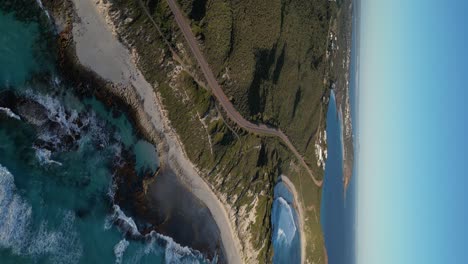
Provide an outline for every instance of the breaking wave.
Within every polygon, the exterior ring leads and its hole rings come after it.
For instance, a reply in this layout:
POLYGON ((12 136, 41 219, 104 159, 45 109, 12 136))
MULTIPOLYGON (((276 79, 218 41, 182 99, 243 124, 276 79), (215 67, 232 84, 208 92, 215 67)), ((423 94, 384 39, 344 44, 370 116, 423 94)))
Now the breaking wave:
MULTIPOLYGON (((188 247, 184 247, 177 243, 170 237, 165 236, 153 231, 145 236, 146 242, 145 247, 139 249, 132 257, 128 263, 140 263, 142 258, 148 255, 164 255, 164 263, 169 264, 196 264, 204 262, 209 263, 204 257, 201 253, 188 247)), ((216 260, 215 260, 210 263, 216 263, 216 260)))
POLYGON ((54 165, 62 166, 62 163, 59 162, 51 159, 51 155, 52 153, 50 150, 46 149, 39 148, 37 147, 33 147, 35 150, 36 156, 40 164, 43 165, 56 164, 54 165))
POLYGON ((41 1, 42 0, 36 0, 37 3, 42 10, 43 10, 47 17, 50 22, 51 19, 49 12, 44 8, 44 7, 41 1))
MULTIPOLYGON (((124 234, 130 234, 135 238, 143 239, 145 242, 145 247, 139 249, 132 257, 129 263, 139 263, 144 256, 152 254, 160 255, 163 254, 165 263, 170 264, 185 264, 200 263, 200 261, 208 262, 204 257, 202 253, 185 246, 182 246, 174 241, 171 237, 165 236, 152 230, 149 234, 143 235, 139 232, 137 226, 132 218, 125 215, 118 205, 113 205, 114 212, 108 216, 105 222, 104 229, 110 229, 115 223, 124 234)), ((121 263, 124 252, 130 243, 127 240, 123 239, 114 247, 114 251, 116 259, 116 263, 121 263)), ((216 264, 216 258, 211 262, 216 264)))
POLYGON ((185 264, 194 263, 199 263, 199 259, 204 259, 203 255, 199 252, 191 249, 185 246, 182 246, 177 243, 170 237, 159 234, 153 231, 149 234, 153 240, 151 241, 157 241, 165 247, 165 263, 181 263, 185 264))
POLYGON ((41 133, 40 138, 46 141, 58 144, 57 140, 60 135, 64 135, 69 136, 73 138, 80 134, 82 128, 88 125, 89 121, 88 119, 84 119, 83 121, 79 120, 79 116, 77 110, 67 111, 60 101, 56 98, 46 95, 34 94, 28 91, 28 97, 43 106, 46 110, 46 114, 48 119, 53 122, 59 126, 59 136, 54 133, 48 133, 47 129, 42 129, 41 133))
POLYGON ((293 240, 296 234, 297 228, 295 223, 295 219, 293 214, 293 210, 288 202, 282 197, 278 197, 275 202, 273 212, 274 217, 276 218, 276 222, 274 226, 276 230, 276 236, 275 240, 280 242, 284 242, 286 244, 290 244, 293 240))
POLYGON ((4 167, 0 164, 0 247, 10 249, 14 254, 18 255, 34 257, 44 256, 49 257, 51 263, 77 263, 82 253, 82 248, 78 240, 78 236, 73 227, 75 219, 74 214, 70 212, 63 213, 62 222, 56 230, 51 231, 47 226, 47 221, 42 221, 39 228, 35 228, 32 223, 33 222, 32 207, 17 193, 13 175, 4 167))
POLYGON ((121 264, 122 262, 123 254, 128 246, 129 246, 129 242, 125 239, 122 239, 114 248, 114 252, 116 259, 116 264, 121 264))
MULTIPOLYGON (((90 143, 101 148, 105 148, 111 146, 119 158, 121 150, 119 144, 111 144, 112 140, 106 128, 106 123, 99 119, 94 111, 84 111, 80 112, 76 110, 66 108, 60 99, 46 95, 38 94, 31 91, 27 91, 26 96, 43 107, 48 121, 40 127, 38 134, 39 145, 35 148, 43 151, 36 154, 43 157, 48 155, 47 149, 52 152, 57 151, 66 151, 73 148, 77 148, 86 144, 90 143)), ((47 163, 47 159, 43 160, 47 163)))
MULTIPOLYGON (((34 258, 45 257, 49 263, 78 263, 84 251, 75 228, 75 214, 68 211, 63 213, 63 219, 59 225, 52 228, 45 220, 35 219, 31 204, 17 192, 13 175, 4 167, 0 166, 0 248, 10 249, 14 254, 34 258)), ((11 117, 28 121, 36 127, 38 139, 34 144, 35 155, 41 165, 63 165, 51 157, 57 152, 68 151, 72 147, 78 147, 88 144, 102 148, 108 148, 114 155, 114 165, 123 164, 121 153, 123 147, 108 130, 106 123, 97 117, 94 111, 73 110, 63 97, 44 95, 27 91, 26 98, 40 105, 38 109, 45 115, 40 116, 34 111, 18 111, 18 116, 9 109, 0 109, 11 117)), ((116 263, 127 263, 127 257, 130 263, 138 263, 150 256, 164 257, 164 263, 193 263, 208 262, 200 252, 176 243, 172 238, 159 234, 154 231, 145 235, 141 234, 135 221, 124 213, 118 205, 113 205, 113 212, 105 218, 104 226, 106 230, 116 225, 124 236, 113 248, 116 263), (129 256, 123 256, 133 240, 143 242, 142 246, 137 249, 129 256)), ((114 182, 109 188, 108 195, 113 201, 116 186, 114 182)), ((217 263, 215 258, 212 263, 217 263)))
POLYGON ((125 213, 121 210, 119 206, 114 204, 113 207, 113 214, 110 215, 106 218, 104 226, 106 230, 111 228, 113 224, 117 224, 117 225, 122 232, 126 234, 130 234, 134 236, 141 236, 141 233, 139 232, 136 224, 132 218, 125 215, 125 213))
POLYGON ((13 118, 19 120, 21 120, 21 117, 13 112, 11 109, 4 107, 0 107, 0 112, 1 112, 5 113, 8 117, 13 118))

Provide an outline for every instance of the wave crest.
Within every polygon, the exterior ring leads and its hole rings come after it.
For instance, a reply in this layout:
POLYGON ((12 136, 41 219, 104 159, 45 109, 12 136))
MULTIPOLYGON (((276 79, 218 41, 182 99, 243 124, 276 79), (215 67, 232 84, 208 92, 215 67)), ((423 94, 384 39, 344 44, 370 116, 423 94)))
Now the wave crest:
POLYGON ((123 254, 128 246, 129 246, 129 242, 125 239, 122 239, 117 245, 115 245, 114 249, 114 253, 116 257, 116 264, 121 264, 122 262, 123 254))
POLYGON ((5 113, 8 117, 13 118, 19 120, 21 120, 21 117, 15 113, 10 109, 5 107, 0 107, 0 112, 1 112, 5 113))
MULTIPOLYGON (((172 264, 176 263, 184 264, 188 264, 204 262, 208 262, 201 252, 179 244, 174 241, 171 237, 165 236, 152 230, 149 234, 143 235, 139 232, 137 226, 132 218, 125 215, 118 205, 114 205, 112 214, 107 217, 105 224, 105 229, 109 229, 113 224, 117 224, 118 228, 125 234, 130 234, 132 237, 142 239, 146 241, 146 245, 144 248, 140 248, 132 258, 131 263, 139 263, 144 256, 150 254, 163 255, 165 263, 172 264)), ((116 263, 121 263, 123 253, 128 246, 129 242, 123 239, 114 247, 114 251, 116 258, 116 263)), ((216 264, 216 258, 211 262, 216 264)))
POLYGON ((273 211, 273 215, 276 221, 273 223, 276 233, 275 240, 283 242, 289 245, 293 240, 296 234, 297 230, 295 219, 293 214, 293 210, 288 202, 282 197, 278 197, 275 201, 273 211))
POLYGON ((32 257, 43 256, 48 256, 51 263, 77 263, 82 253, 82 247, 79 241, 78 236, 73 227, 75 218, 72 212, 65 212, 62 221, 57 230, 51 231, 47 226, 47 221, 42 221, 39 228, 35 228, 32 223, 33 222, 32 207, 20 195, 16 193, 16 187, 14 183, 14 176, 4 167, 0 164, 0 247, 11 249, 13 254, 32 257))

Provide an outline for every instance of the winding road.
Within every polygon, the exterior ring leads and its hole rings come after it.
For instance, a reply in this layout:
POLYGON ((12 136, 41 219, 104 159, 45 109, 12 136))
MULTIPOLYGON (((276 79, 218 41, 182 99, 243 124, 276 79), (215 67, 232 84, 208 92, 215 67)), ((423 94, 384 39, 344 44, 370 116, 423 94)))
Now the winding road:
POLYGON ((234 107, 221 88, 200 49, 197 41, 191 30, 190 24, 188 22, 177 5, 176 0, 167 0, 167 1, 176 21, 186 40, 204 75, 207 81, 208 85, 211 89, 213 94, 227 113, 228 117, 240 127, 252 133, 275 136, 281 139, 294 154, 308 172, 317 187, 321 187, 324 180, 319 180, 315 178, 311 170, 305 161, 303 157, 292 144, 289 139, 281 130, 267 126, 263 124, 254 124, 245 119, 234 107))

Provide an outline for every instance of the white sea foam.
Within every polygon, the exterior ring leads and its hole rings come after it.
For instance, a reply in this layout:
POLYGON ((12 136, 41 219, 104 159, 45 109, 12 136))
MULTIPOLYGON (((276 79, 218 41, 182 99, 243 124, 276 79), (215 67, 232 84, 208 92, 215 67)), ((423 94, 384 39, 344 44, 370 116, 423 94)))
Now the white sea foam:
POLYGON ((78 127, 77 123, 78 115, 77 111, 73 110, 68 112, 66 110, 59 100, 50 96, 44 95, 33 94, 32 96, 34 100, 43 106, 47 109, 47 114, 49 119, 58 123, 65 132, 66 134, 70 135, 77 134, 82 130, 78 127))
POLYGON ((51 159, 51 154, 53 153, 50 151, 51 150, 34 147, 33 148, 35 149, 35 153, 38 160, 41 165, 45 165, 54 164, 60 166, 62 166, 62 163, 59 162, 51 159))
POLYGON ((81 146, 91 141, 103 147, 108 147, 110 144, 110 139, 108 133, 104 133, 105 123, 101 122, 93 110, 80 115, 78 111, 65 108, 63 103, 57 98, 52 97, 48 95, 45 95, 34 93, 31 89, 26 92, 27 97, 42 105, 46 110, 48 119, 59 125, 59 131, 48 131, 46 128, 39 132, 38 138, 46 142, 51 143, 55 150, 63 150, 63 145, 61 141, 64 136, 70 136, 71 138, 75 138, 80 134, 80 139, 75 143, 81 146), (85 133, 83 133, 83 128, 87 128, 85 133))
MULTIPOLYGON (((199 263, 199 260, 204 259, 203 255, 199 252, 188 247, 182 246, 174 241, 171 237, 165 236, 153 231, 144 236, 139 232, 133 219, 125 215, 118 205, 113 205, 113 214, 108 216, 105 222, 104 228, 109 229, 114 223, 118 222, 119 228, 124 232, 129 232, 134 236, 141 236, 141 238, 146 238, 147 242, 145 247, 140 249, 132 256, 132 260, 128 263, 139 263, 144 256, 152 254, 164 256, 165 263, 175 264, 179 263, 184 264, 199 263)), ((123 238, 114 248, 114 252, 116 257, 116 263, 121 263, 124 252, 130 243, 123 238)), ((211 263, 216 263, 216 257, 215 260, 211 263)))
POLYGON ((141 236, 141 233, 139 232, 136 224, 132 218, 125 215, 125 213, 121 210, 119 206, 114 204, 113 207, 113 214, 108 216, 106 219, 104 226, 105 229, 109 229, 114 223, 118 222, 119 226, 120 229, 124 232, 130 232, 132 235, 137 236, 141 236))
POLYGON ((39 229, 34 228, 32 224, 32 208, 21 196, 16 193, 16 188, 13 175, 4 167, 0 165, 0 248, 9 248, 15 255, 34 256, 49 256, 51 263, 77 263, 82 253, 82 248, 78 240, 77 232, 73 231, 74 217, 73 213, 69 212, 63 213, 62 222, 55 231, 49 229, 46 221, 41 221, 39 229))
POLYGON ((120 143, 115 144, 111 145, 111 149, 113 150, 114 158, 114 164, 119 167, 122 167, 125 163, 123 158, 122 157, 122 144, 120 143))
POLYGON ((283 229, 279 228, 278 228, 276 241, 277 240, 279 241, 284 239, 285 240, 287 239, 286 235, 283 229))
POLYGON ((290 205, 283 197, 277 198, 278 206, 279 213, 277 221, 277 225, 276 240, 279 241, 283 241, 287 244, 290 244, 294 238, 296 234, 297 229, 294 218, 293 211, 290 205))
POLYGON ((116 264, 122 264, 123 254, 128 246, 129 246, 129 242, 125 239, 122 239, 119 243, 115 245, 114 249, 114 253, 116 258, 116 264))
POLYGON ((54 230, 47 229, 47 222, 43 221, 40 226, 39 230, 32 235, 31 243, 27 249, 27 253, 34 256, 45 255, 49 255, 52 263, 78 263, 82 254, 83 250, 79 240, 77 232, 74 231, 75 215, 70 211, 63 213, 62 221, 58 228, 54 230))
POLYGON ((19 195, 15 193, 16 189, 13 176, 6 168, 0 165, 0 247, 5 248, 10 248, 16 254, 21 254, 22 248, 22 242, 27 240, 28 235, 27 230, 31 220, 32 209, 19 195))
MULTIPOLYGON (((146 246, 143 248, 138 250, 129 262, 130 263, 139 263, 143 257, 151 254, 153 255, 162 256, 165 264, 191 264, 200 263, 201 260, 206 260, 200 252, 187 247, 182 246, 174 241, 171 237, 165 236, 153 231, 146 236, 148 240, 146 246)), ((211 262, 216 264, 216 258, 211 262)))
POLYGON ((0 107, 0 112, 4 112, 8 117, 13 118, 19 120, 21 120, 21 117, 13 112, 11 109, 3 107, 0 107))
POLYGON ((45 9, 41 1, 42 0, 36 0, 36 1, 39 6, 44 12, 48 18, 50 22, 50 20, 51 20, 49 12, 45 9))
MULTIPOLYGON (((107 194, 107 195, 110 199, 111 200, 113 201, 114 199, 117 188, 117 183, 113 180, 111 184, 108 189, 107 194)), ((115 177, 113 174, 112 178, 114 179, 115 177)))
POLYGON ((170 237, 159 234, 154 231, 150 234, 158 239, 162 239, 166 242, 165 249, 165 263, 169 264, 170 263, 181 263, 186 264, 199 263, 199 259, 203 257, 201 253, 193 250, 188 247, 184 247, 177 243, 170 237))

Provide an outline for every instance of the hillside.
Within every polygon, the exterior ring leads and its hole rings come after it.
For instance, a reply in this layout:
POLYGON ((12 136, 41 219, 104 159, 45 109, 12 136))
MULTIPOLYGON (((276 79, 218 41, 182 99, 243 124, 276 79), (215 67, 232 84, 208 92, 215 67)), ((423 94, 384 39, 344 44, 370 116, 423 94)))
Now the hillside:
MULTIPOLYGON (((265 123, 278 127, 286 133, 299 151, 305 155, 310 166, 315 164, 315 142, 322 124, 325 94, 329 84, 326 75, 328 64, 326 57, 329 27, 332 15, 336 12, 336 3, 328 1, 260 1, 198 0, 194 1, 178 0, 192 21, 192 27, 198 35, 206 56, 219 81, 237 109, 247 118, 256 122, 265 123)), ((321 174, 319 169, 315 174, 321 174)))

